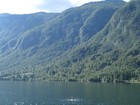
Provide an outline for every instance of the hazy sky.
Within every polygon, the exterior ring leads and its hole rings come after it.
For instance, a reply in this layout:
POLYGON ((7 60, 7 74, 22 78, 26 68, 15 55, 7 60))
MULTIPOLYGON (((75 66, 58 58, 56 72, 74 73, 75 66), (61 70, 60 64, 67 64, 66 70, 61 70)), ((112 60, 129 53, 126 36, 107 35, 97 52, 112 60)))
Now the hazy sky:
MULTIPOLYGON (((92 1, 102 1, 100 0, 0 0, 0 13, 5 13, 18 14, 22 14, 31 13, 43 11, 48 12, 61 12, 66 9, 72 7, 79 6, 85 3, 92 1)), ((126 0, 124 1, 128 1, 130 0, 126 0)))

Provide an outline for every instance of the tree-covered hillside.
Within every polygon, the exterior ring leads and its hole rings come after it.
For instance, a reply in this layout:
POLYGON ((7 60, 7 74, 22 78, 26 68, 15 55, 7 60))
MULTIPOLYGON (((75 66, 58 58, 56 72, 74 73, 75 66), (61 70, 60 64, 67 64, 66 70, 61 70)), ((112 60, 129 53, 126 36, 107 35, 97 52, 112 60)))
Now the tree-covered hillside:
POLYGON ((0 14, 0 54, 6 53, 8 51, 15 47, 19 38, 19 37, 24 36, 21 34, 23 34, 27 31, 35 28, 45 23, 46 23, 51 20, 59 14, 49 13, 51 14, 49 14, 41 12, 40 13, 28 14, 18 15, 4 14, 0 14))
POLYGON ((0 19, 5 19, 0 22, 0 26, 2 27, 0 31, 1 40, 7 41, 0 44, 1 57, 0 61, 1 79, 24 80, 46 80, 69 81, 78 81, 111 82, 127 82, 125 81, 134 82, 139 81, 140 77, 139 66, 140 59, 139 52, 139 34, 140 10, 139 12, 140 2, 138 1, 133 1, 126 3, 120 0, 105 0, 107 1, 95 2, 86 4, 79 7, 69 9, 59 14, 50 14, 40 13, 28 15, 17 15, 17 18, 12 15, 6 14, 0 15, 0 19), (4 25, 9 23, 8 22, 11 17, 15 17, 13 23, 9 25, 10 29, 4 25), (5 50, 6 47, 9 50, 5 50), (6 18, 1 18, 5 16, 6 18), (8 46, 12 45, 12 47, 8 46), (8 37, 1 37, 6 36, 8 37))
POLYGON ((95 35, 87 42, 82 45, 79 46, 74 49, 69 53, 69 51, 65 56, 65 58, 61 58, 60 57, 61 61, 56 62, 52 65, 51 66, 50 71, 56 70, 56 68, 60 70, 64 77, 72 78, 74 80, 92 81, 105 82, 138 82, 140 79, 140 52, 139 54, 140 48, 140 35, 139 37, 140 31, 139 29, 140 25, 140 13, 139 9, 140 7, 140 3, 139 1, 136 1, 128 3, 121 8, 117 10, 108 23, 104 28, 104 29, 95 35))

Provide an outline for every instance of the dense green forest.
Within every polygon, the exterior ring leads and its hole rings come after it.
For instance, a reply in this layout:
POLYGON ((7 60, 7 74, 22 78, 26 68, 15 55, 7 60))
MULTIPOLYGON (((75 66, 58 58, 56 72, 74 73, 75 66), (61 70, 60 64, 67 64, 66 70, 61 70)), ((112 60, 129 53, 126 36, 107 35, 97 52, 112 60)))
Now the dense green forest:
POLYGON ((133 0, 127 3, 121 0, 108 0, 104 1, 87 3, 79 7, 71 8, 60 13, 45 13, 43 12, 25 15, 0 14, 0 57, 1 55, 0 64, 0 80, 17 80, 32 81, 36 80, 53 81, 70 81, 93 82, 140 82, 140 18, 140 1, 136 0, 133 0))

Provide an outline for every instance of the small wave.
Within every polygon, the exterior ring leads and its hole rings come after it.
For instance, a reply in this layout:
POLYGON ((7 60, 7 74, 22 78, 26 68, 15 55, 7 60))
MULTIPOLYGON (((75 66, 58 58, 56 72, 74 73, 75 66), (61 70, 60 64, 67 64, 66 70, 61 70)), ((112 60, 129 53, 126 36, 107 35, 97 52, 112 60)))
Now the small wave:
POLYGON ((71 102, 80 102, 81 100, 77 98, 68 98, 70 99, 66 99, 66 101, 71 102))
POLYGON ((76 98, 70 98, 61 100, 63 102, 68 102, 77 103, 82 102, 82 99, 76 98))
POLYGON ((24 102, 15 102, 14 105, 24 105, 24 102))

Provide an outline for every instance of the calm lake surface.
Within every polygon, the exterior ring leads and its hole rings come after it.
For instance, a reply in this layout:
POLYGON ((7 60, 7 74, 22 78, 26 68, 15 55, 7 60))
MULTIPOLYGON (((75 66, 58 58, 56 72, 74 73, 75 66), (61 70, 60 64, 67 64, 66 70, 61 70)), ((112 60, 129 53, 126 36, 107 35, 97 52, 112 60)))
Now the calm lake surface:
POLYGON ((140 105, 140 84, 117 84, 99 83, 71 83, 51 82, 20 82, 0 81, 0 105, 140 105))

